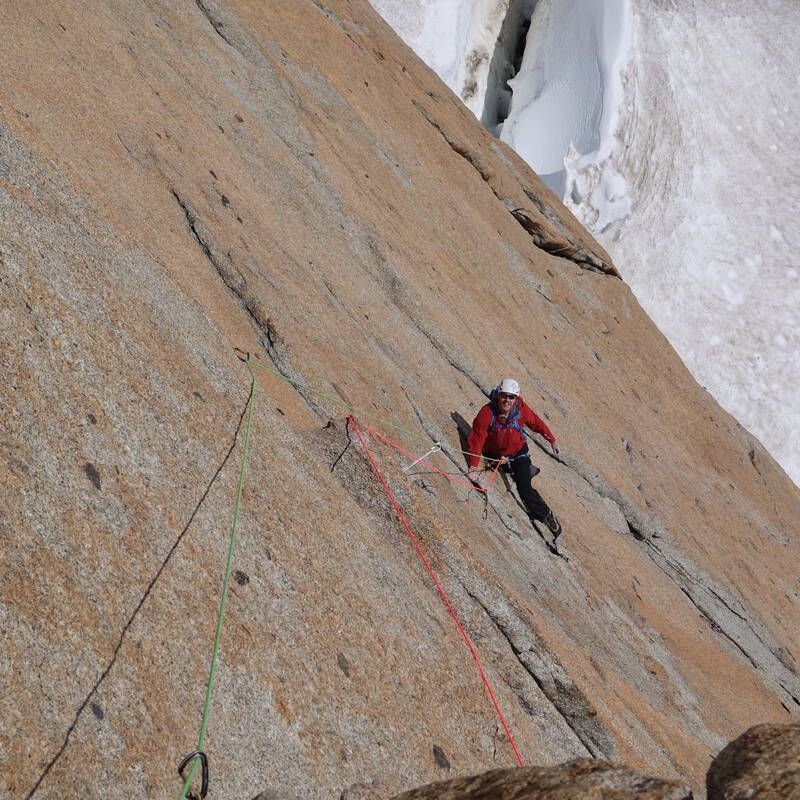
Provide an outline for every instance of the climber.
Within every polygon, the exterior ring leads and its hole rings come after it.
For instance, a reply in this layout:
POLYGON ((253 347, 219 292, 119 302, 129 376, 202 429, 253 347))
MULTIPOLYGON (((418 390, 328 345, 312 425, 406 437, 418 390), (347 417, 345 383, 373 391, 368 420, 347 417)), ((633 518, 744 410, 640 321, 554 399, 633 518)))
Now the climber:
POLYGON ((556 539, 561 532, 560 523, 540 495, 531 485, 531 478, 540 471, 532 465, 523 425, 527 425, 531 430, 539 433, 549 441, 554 452, 559 453, 555 438, 547 426, 522 399, 518 382, 507 377, 490 393, 490 402, 483 406, 475 418, 468 441, 468 478, 477 488, 483 488, 478 467, 482 454, 492 459, 507 459, 501 469, 507 469, 511 472, 521 499, 531 521, 544 523, 556 539))

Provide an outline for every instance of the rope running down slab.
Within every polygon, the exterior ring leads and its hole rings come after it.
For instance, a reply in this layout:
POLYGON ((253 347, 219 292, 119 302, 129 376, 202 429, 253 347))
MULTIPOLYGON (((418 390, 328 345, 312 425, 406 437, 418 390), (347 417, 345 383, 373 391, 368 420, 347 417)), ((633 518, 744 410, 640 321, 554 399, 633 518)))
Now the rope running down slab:
MULTIPOLYGON (((198 741, 196 751, 202 752, 207 728, 219 654, 223 623, 238 528, 238 524, 246 469, 249 454, 253 412, 255 402, 256 390, 255 376, 248 360, 246 364, 251 374, 250 394, 247 406, 247 418, 243 448, 232 525, 227 554, 221 597, 219 606, 215 636, 198 741)), ((201 761, 200 757, 195 757, 177 800, 182 800, 186 798, 201 761)))
POLYGON ((469 636, 464 628, 429 562, 426 557, 403 512, 388 485, 363 437, 355 420, 351 415, 349 419, 373 468, 387 495, 398 517, 422 561, 438 592, 454 621, 461 636, 468 648, 476 665, 495 710, 512 747, 517 761, 520 767, 525 766, 512 733, 501 710, 476 650, 469 636))

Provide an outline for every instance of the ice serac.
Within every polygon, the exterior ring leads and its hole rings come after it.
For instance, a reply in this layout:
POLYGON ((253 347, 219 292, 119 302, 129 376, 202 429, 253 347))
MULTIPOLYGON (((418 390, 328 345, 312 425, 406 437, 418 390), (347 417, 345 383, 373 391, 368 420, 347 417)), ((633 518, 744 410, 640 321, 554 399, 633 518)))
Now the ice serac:
POLYGON ((626 762, 632 770, 701 787, 711 753, 753 723, 796 720, 800 704, 798 669, 798 491, 764 449, 700 388, 619 278, 608 256, 513 150, 494 139, 364 1, 51 3, 44 14, 18 4, 0 5, 0 407, 0 537, 0 675, 0 796, 14 798, 178 796, 177 765, 196 745, 242 447, 250 377, 235 348, 259 360, 253 432, 217 680, 206 739, 213 797, 339 797, 348 787, 371 786, 388 796, 434 781, 516 763, 469 655, 367 461, 342 404, 415 454, 441 440, 440 469, 460 473, 457 419, 471 419, 500 375, 513 375, 558 438, 561 454, 534 446, 539 488, 559 514, 567 559, 552 557, 500 480, 487 506, 437 474, 420 474, 372 434, 366 439, 478 651, 526 764, 548 766, 591 755, 626 762))

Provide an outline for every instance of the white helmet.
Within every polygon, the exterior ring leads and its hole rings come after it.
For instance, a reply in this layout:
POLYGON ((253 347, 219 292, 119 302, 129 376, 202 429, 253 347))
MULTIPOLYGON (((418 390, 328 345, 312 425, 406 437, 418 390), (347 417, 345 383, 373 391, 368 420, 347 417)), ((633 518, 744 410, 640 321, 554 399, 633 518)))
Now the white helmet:
POLYGON ((498 387, 499 392, 518 396, 520 392, 520 387, 517 381, 511 378, 507 378, 502 380, 502 381, 498 387))

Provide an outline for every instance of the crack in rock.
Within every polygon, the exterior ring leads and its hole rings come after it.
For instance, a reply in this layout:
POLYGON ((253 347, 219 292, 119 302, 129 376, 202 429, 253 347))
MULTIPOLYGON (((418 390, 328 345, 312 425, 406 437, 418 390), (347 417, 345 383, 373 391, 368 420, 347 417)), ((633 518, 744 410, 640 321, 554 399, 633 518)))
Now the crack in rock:
POLYGON ((732 597, 726 588, 717 583, 680 552, 669 539, 657 543, 648 540, 644 544, 651 559, 667 577, 675 583, 704 617, 713 622, 714 630, 722 635, 743 655, 756 671, 766 678, 766 682, 779 697, 785 691, 785 699, 793 699, 800 695, 800 677, 782 654, 782 650, 772 639, 763 623, 748 612, 741 602, 732 597))
POLYGON ((610 500, 618 509, 623 516, 631 534, 639 542, 666 537, 666 528, 663 522, 653 515, 649 515, 642 511, 627 497, 620 490, 610 485, 602 478, 598 472, 583 464, 563 451, 557 456, 553 456, 545 447, 544 440, 537 437, 528 437, 549 456, 554 458, 559 462, 582 478, 599 497, 610 500))
POLYGON ((435 335, 425 329, 413 318, 409 317, 417 329, 430 343, 435 350, 457 371, 470 381, 479 391, 488 396, 488 394, 481 384, 479 379, 469 371, 466 367, 462 366, 454 355, 437 339, 435 335))
MULTIPOLYGON (((330 21, 359 49, 363 51, 366 50, 365 46, 357 39, 353 35, 347 27, 341 17, 337 14, 327 5, 319 0, 311 0, 312 4, 330 21)), ((365 26, 357 23, 353 23, 353 27, 362 34, 366 32, 365 26)))
MULTIPOLYGON (((669 535, 663 522, 655 516, 644 513, 620 491, 606 483, 597 472, 582 464, 562 451, 557 460, 585 480, 597 495, 612 502, 623 516, 632 537, 639 543, 653 563, 687 598, 697 609, 701 616, 710 622, 713 630, 726 638, 757 672, 761 673, 778 697, 785 691, 785 699, 800 696, 800 678, 781 649, 772 639, 763 623, 756 619, 728 589, 716 582, 687 556, 679 551, 669 535)), ((546 447, 537 439, 533 439, 543 451, 546 447)))
POLYGON ((217 247, 211 234, 188 203, 175 189, 171 188, 171 192, 183 213, 190 231, 205 257, 219 275, 227 289, 235 296, 258 330, 260 343, 278 372, 298 393, 316 416, 323 418, 328 418, 325 409, 312 395, 303 388, 303 382, 301 377, 289 362, 287 349, 264 303, 249 285, 241 270, 234 264, 231 252, 224 253, 217 247))
POLYGON ((568 238, 553 237, 552 233, 543 222, 535 220, 530 211, 517 207, 512 201, 498 197, 517 221, 530 236, 535 245, 551 255, 569 260, 581 268, 593 272, 610 275, 620 278, 619 272, 611 265, 607 264, 588 250, 574 243, 568 238))
POLYGON ((486 591, 481 591, 482 596, 464 586, 466 592, 483 610, 509 645, 514 655, 570 729, 586 751, 593 757, 614 758, 617 752, 611 734, 601 722, 594 707, 584 693, 574 683, 556 657, 551 654, 530 621, 525 617, 504 596, 488 597, 486 591))
POLYGON ((252 393, 252 389, 242 411, 229 448, 190 515, 187 522, 163 559, 161 564, 147 586, 139 601, 123 627, 108 663, 77 710, 67 730, 60 748, 46 766, 24 799, 30 800, 36 793, 45 779, 64 753, 81 716, 115 665, 128 632, 180 544, 183 540, 200 509, 235 449, 252 393))
POLYGON ((196 5, 206 18, 213 29, 217 34, 221 38, 231 47, 238 50, 232 41, 228 38, 224 29, 224 24, 215 18, 211 13, 203 0, 195 0, 196 5))

